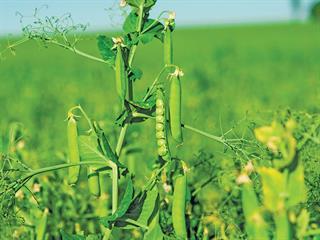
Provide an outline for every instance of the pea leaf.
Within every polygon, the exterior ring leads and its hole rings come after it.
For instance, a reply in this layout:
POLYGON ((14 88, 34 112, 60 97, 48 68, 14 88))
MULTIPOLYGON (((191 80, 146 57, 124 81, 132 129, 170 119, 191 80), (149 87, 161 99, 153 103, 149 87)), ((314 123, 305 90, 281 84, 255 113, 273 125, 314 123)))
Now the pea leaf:
POLYGON ((137 8, 143 4, 144 8, 148 8, 149 9, 153 6, 154 6, 157 0, 143 0, 145 1, 141 0, 127 0, 126 2, 131 6, 137 8))
POLYGON ((163 33, 164 28, 163 24, 158 21, 154 19, 148 19, 145 23, 143 27, 143 31, 141 32, 145 32, 140 36, 141 43, 146 44, 152 41, 154 37, 157 38, 162 41, 163 40, 163 36, 162 31, 163 33))
POLYGON ((103 35, 99 35, 97 38, 98 43, 98 48, 103 59, 108 62, 109 65, 113 66, 115 61, 115 55, 116 55, 115 51, 112 50, 113 44, 114 44, 111 38, 103 35))
POLYGON ((156 4, 157 0, 145 0, 144 8, 145 7, 146 8, 150 8, 156 4))
POLYGON ((63 230, 60 230, 60 232, 62 240, 84 240, 87 239, 83 236, 77 235, 72 235, 67 233, 63 230))
POLYGON ((161 227, 159 223, 159 212, 157 212, 155 216, 151 222, 149 226, 148 231, 144 234, 144 238, 142 239, 146 240, 150 239, 157 240, 162 240, 164 239, 164 235, 162 231, 161 227))
POLYGON ((152 190, 146 192, 146 197, 143 204, 141 212, 137 221, 138 222, 144 225, 148 225, 149 223, 149 221, 152 217, 152 215, 156 207, 159 194, 156 185, 151 189, 152 190))
MULTIPOLYGON (((159 196, 157 187, 154 184, 153 188, 148 191, 144 191, 137 195, 133 201, 131 202, 130 206, 127 211, 123 218, 127 218, 132 219, 141 224, 147 226, 151 221, 153 219, 155 214, 158 210, 159 200, 158 196, 159 196)), ((121 221, 115 226, 124 227, 128 229, 136 227, 134 224, 134 226, 126 223, 122 221, 121 221)))
POLYGON ((94 122, 95 130, 95 132, 98 137, 98 144, 101 150, 100 150, 106 157, 108 159, 115 163, 118 167, 122 168, 126 168, 125 166, 118 161, 118 159, 113 151, 107 138, 105 134, 97 122, 94 122))
POLYGON ((118 208, 115 212, 115 213, 109 216, 104 217, 100 219, 101 225, 102 223, 105 227, 110 228, 111 226, 116 220, 124 215, 128 209, 132 200, 134 190, 133 188, 133 184, 131 178, 132 177, 129 177, 126 189, 124 195, 118 208))
POLYGON ((143 73, 142 70, 141 70, 138 68, 131 68, 131 70, 129 74, 129 79, 132 81, 138 80, 142 78, 143 73))
POLYGON ((141 2, 141 0, 126 0, 126 1, 130 6, 138 8, 140 6, 141 2))
POLYGON ((103 154, 99 150, 98 145, 98 141, 96 136, 94 135, 81 135, 78 137, 80 156, 82 161, 83 160, 107 160, 103 154))
POLYGON ((134 32, 136 32, 138 24, 138 15, 133 11, 132 10, 125 20, 124 24, 123 25, 123 29, 126 34, 134 32))

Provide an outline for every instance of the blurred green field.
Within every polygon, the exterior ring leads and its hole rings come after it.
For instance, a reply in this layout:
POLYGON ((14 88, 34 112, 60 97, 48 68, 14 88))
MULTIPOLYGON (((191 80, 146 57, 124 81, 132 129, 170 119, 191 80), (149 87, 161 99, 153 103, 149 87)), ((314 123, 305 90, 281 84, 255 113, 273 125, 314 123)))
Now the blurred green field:
MULTIPOLYGON (((272 112, 277 109, 289 108, 311 112, 319 112, 320 90, 320 47, 319 42, 320 36, 319 25, 309 23, 307 24, 285 24, 197 28, 191 29, 177 29, 174 38, 176 63, 182 67, 185 73, 183 80, 183 118, 184 122, 201 129, 205 126, 205 130, 218 135, 246 116, 272 112)), ((65 152, 66 138, 65 134, 67 109, 80 103, 91 117, 103 121, 105 130, 112 136, 116 137, 118 128, 114 126, 115 114, 119 111, 115 92, 114 73, 105 65, 83 58, 63 49, 52 46, 45 48, 33 41, 16 48, 16 56, 6 55, 6 59, 0 63, 1 86, 0 91, 1 125, 5 127, 8 122, 16 121, 22 122, 27 130, 28 136, 27 147, 36 153, 29 156, 30 161, 37 160, 42 165, 48 165, 52 162, 58 162, 63 160, 61 153, 65 152)), ((135 84, 136 99, 142 97, 146 90, 162 67, 162 50, 159 41, 139 49, 134 65, 142 67, 144 77, 135 84)), ((154 156, 155 142, 149 141, 153 136, 153 122, 146 122, 130 130, 128 134, 141 140, 139 145, 144 147, 143 156, 154 156), (150 131, 140 131, 146 124, 150 131)), ((214 150, 214 144, 193 134, 185 133, 185 146, 188 151, 185 157, 189 158, 200 149, 214 150)), ((79 48, 95 55, 99 56, 96 41, 96 35, 84 35, 79 48)), ((6 42, 3 38, 1 46, 5 48, 6 42)))
MULTIPOLYGON (((182 81, 183 105, 183 122, 216 135, 220 135, 235 127, 226 137, 231 138, 251 137, 253 128, 261 124, 269 124, 274 116, 284 123, 290 116, 285 110, 289 108, 298 124, 295 136, 299 144, 305 144, 304 148, 298 149, 299 157, 306 167, 305 174, 308 187, 308 200, 305 205, 311 213, 310 222, 319 223, 318 186, 320 182, 318 140, 320 121, 319 115, 315 116, 298 112, 319 113, 320 91, 320 36, 319 25, 309 23, 301 24, 287 24, 227 26, 177 29, 174 33, 174 51, 175 61, 183 70, 185 74, 182 81)), ((0 62, 0 132, 5 135, 11 122, 21 122, 25 129, 25 147, 18 150, 19 157, 34 169, 67 161, 66 148, 67 144, 66 123, 67 111, 74 106, 80 104, 91 118, 97 120, 106 132, 113 148, 118 137, 119 129, 115 122, 120 110, 118 97, 115 90, 114 73, 108 66, 84 58, 58 47, 51 46, 45 47, 33 40, 15 49, 15 56, 6 53, 4 60, 0 62)), ((209 140, 184 129, 184 142, 183 146, 173 150, 191 169, 188 173, 188 182, 190 191, 199 189, 192 211, 203 217, 203 213, 208 214, 216 236, 223 232, 227 223, 226 233, 245 239, 243 233, 244 220, 241 207, 240 188, 235 182, 242 165, 250 160, 233 150, 226 153, 223 145, 209 140), (201 184, 209 179, 204 192, 201 184)), ((39 206, 26 197, 17 198, 18 205, 29 215, 38 212, 40 208, 48 208, 52 211, 48 221, 48 232, 58 240, 59 229, 64 229, 73 234, 78 228, 90 233, 99 231, 96 216, 107 216, 110 208, 110 180, 105 175, 99 179, 104 182, 103 197, 95 199, 89 196, 84 168, 82 168, 82 178, 76 187, 70 187, 66 181, 66 171, 60 171, 36 178, 29 182, 28 188, 33 189, 35 185, 42 189, 35 193, 40 202, 39 206), (94 218, 89 220, 85 217, 93 214, 94 218)), ((141 149, 137 154, 121 154, 120 161, 125 163, 134 177, 135 185, 141 187, 148 177, 148 173, 158 156, 155 137, 155 125, 152 120, 129 127, 125 144, 141 149)), ((146 46, 139 46, 134 65, 142 69, 144 75, 134 86, 136 100, 140 100, 163 66, 161 42, 155 42, 146 46)), ((262 166, 270 164, 271 159, 266 150, 253 143, 244 148, 241 144, 239 149, 246 151, 252 156, 257 156, 262 166)), ((99 57, 96 41, 97 34, 83 35, 78 48, 99 57)), ((7 43, 4 37, 0 42, 0 49, 4 49, 7 43)), ((122 194, 124 182, 120 181, 120 195, 122 194)), ((125 239, 122 234, 130 234, 119 232, 118 239, 125 239)), ((81 131, 87 130, 81 125, 81 131)), ((114 34, 104 33, 110 37, 114 34)))

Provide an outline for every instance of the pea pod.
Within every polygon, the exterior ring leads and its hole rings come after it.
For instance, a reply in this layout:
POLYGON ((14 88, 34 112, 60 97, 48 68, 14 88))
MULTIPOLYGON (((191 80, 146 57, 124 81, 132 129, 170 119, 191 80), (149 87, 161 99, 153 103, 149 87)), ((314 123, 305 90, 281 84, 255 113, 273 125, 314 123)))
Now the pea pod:
POLYGON ((187 177, 185 173, 183 171, 183 174, 177 176, 174 183, 173 205, 172 206, 172 217, 173 227, 175 232, 177 236, 178 237, 182 239, 187 239, 186 221, 185 218, 186 199, 187 185, 187 177))
POLYGON ((174 140, 178 143, 182 143, 183 141, 182 133, 181 120, 181 83, 180 78, 183 74, 178 68, 171 76, 170 85, 169 106, 170 126, 171 134, 174 140))
POLYGON ((172 32, 169 26, 165 28, 164 35, 164 63, 165 65, 169 65, 173 64, 173 49, 172 36, 172 32))
POLYGON ((40 218, 38 223, 36 227, 36 240, 44 240, 45 238, 46 229, 47 225, 48 212, 49 212, 47 208, 46 208, 42 214, 41 218, 40 218))
POLYGON ((167 130, 166 124, 167 126, 166 120, 166 116, 165 99, 164 95, 163 90, 160 86, 157 90, 156 109, 156 137, 158 149, 158 155, 161 156, 164 160, 169 161, 170 159, 170 154, 167 139, 167 135, 166 128, 167 130))
POLYGON ((95 197, 100 197, 101 192, 100 188, 100 184, 99 173, 95 168, 90 166, 90 167, 87 168, 87 171, 88 185, 90 193, 95 197))
POLYGON ((242 184, 241 189, 242 187, 242 206, 246 222, 246 226, 245 226, 248 237, 249 240, 251 239, 254 240, 256 239, 267 240, 269 239, 267 230, 267 226, 260 211, 260 207, 252 182, 246 174, 239 175, 238 181, 242 184))
POLYGON ((275 239, 277 240, 286 239, 292 239, 292 235, 290 229, 290 225, 287 214, 286 210, 283 209, 273 215, 276 229, 275 235, 275 239))
MULTIPOLYGON (((70 115, 68 122, 67 131, 68 147, 69 163, 76 164, 80 162, 79 148, 78 143, 78 136, 77 123, 74 117, 70 115)), ((70 184, 74 184, 78 181, 80 169, 80 166, 75 166, 68 168, 68 183, 70 184)))
POLYGON ((116 50, 117 48, 117 52, 115 62, 115 71, 116 85, 116 89, 119 96, 123 101, 126 97, 127 89, 127 82, 126 71, 123 57, 122 52, 121 44, 119 43, 117 43, 116 50))

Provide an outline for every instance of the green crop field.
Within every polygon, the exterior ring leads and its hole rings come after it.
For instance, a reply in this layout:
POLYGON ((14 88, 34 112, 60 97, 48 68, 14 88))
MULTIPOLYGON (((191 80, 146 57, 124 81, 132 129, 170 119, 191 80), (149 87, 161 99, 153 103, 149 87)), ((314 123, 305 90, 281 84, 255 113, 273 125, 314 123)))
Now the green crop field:
MULTIPOLYGON (((176 61, 186 73, 182 83, 183 91, 183 121, 196 126, 205 126, 209 132, 220 134, 221 123, 226 129, 249 114, 264 113, 286 108, 313 113, 319 112, 320 91, 319 70, 320 63, 319 26, 312 24, 281 24, 277 25, 266 25, 204 28, 194 29, 177 29, 174 40, 176 61)), ((28 130, 30 144, 42 152, 49 152, 50 159, 43 160, 43 165, 49 164, 55 158, 52 153, 63 149, 66 142, 64 134, 66 113, 70 107, 79 104, 96 119, 104 121, 111 127, 115 120, 114 114, 118 110, 113 71, 109 67, 78 56, 53 45, 45 48, 35 42, 30 42, 16 49, 16 56, 7 55, 5 61, 1 62, 1 84, 0 95, 2 114, 1 120, 2 124, 12 121, 21 122, 28 130)), ((145 92, 145 84, 150 84, 162 67, 162 49, 159 41, 155 41, 138 52, 135 65, 140 66, 143 71, 143 78, 137 82, 137 99, 142 97, 145 92)), ((97 35, 85 35, 80 48, 99 57, 96 41, 97 35)), ((194 137, 192 144, 198 144, 194 151, 202 147, 212 147, 194 137)), ((146 133, 140 133, 142 138, 149 139, 146 133)), ((6 46, 5 40, 2 45, 6 46)))
MULTIPOLYGON (((304 239, 313 239, 320 221, 319 188, 320 184, 319 153, 320 95, 320 26, 314 23, 296 24, 283 23, 192 28, 176 28, 173 35, 174 51, 174 62, 183 70, 182 87, 182 122, 212 135, 242 142, 235 148, 183 128, 184 144, 173 151, 190 169, 188 184, 191 192, 199 188, 199 196, 189 199, 188 219, 188 239, 195 239, 246 239, 244 219, 241 208, 241 189, 236 183, 236 178, 247 161, 252 160, 259 166, 269 166, 274 155, 254 139, 253 129, 270 124, 274 119, 283 123, 292 118, 299 124, 294 134, 300 144, 307 148, 297 148, 308 173, 308 198, 299 208, 306 207, 311 213, 310 224, 304 239), (201 230, 191 224, 201 224, 194 219, 205 219, 201 230), (242 143, 243 138, 254 142, 253 147, 242 143), (202 188, 198 187, 211 177, 210 183, 202 188), (209 231, 207 238, 203 232, 209 231)), ((4 53, 0 65, 0 125, 4 140, 12 124, 16 122, 23 133, 23 145, 18 157, 27 165, 37 169, 67 162, 67 114, 69 109, 79 104, 92 119, 97 120, 108 137, 111 147, 115 149, 120 128, 115 122, 121 111, 116 89, 114 71, 110 66, 85 58, 59 47, 35 41, 30 41, 15 48, 13 55, 8 52, 4 53)), ((49 209, 47 232, 48 239, 58 239, 60 228, 68 234, 88 235, 100 232, 98 221, 90 216, 110 213, 110 209, 103 211, 99 201, 90 197, 86 190, 86 176, 82 169, 79 186, 70 188, 64 179, 68 173, 64 169, 58 172, 39 175, 28 183, 38 202, 33 201, 33 208, 23 200, 16 200, 19 207, 27 213, 32 209, 49 209), (42 190, 38 192, 34 190, 34 184, 40 184, 42 190)), ((121 155, 120 162, 125 163, 134 175, 135 186, 141 187, 149 177, 157 161, 157 145, 153 120, 149 119, 129 127, 124 145, 138 150, 133 155, 121 155)), ((139 44, 133 65, 144 71, 142 77, 134 83, 135 94, 133 100, 140 101, 163 66, 163 56, 162 43, 157 39, 146 45, 139 44)), ((83 34, 77 48, 100 58, 96 36, 103 34, 110 37, 116 34, 106 32, 97 34, 83 34)), ((20 221, 12 220, 1 234, 15 235, 14 239, 32 239, 31 228, 20 221)), ((142 240, 145 229, 123 230, 113 229, 114 240, 124 236, 142 240)), ((161 225, 163 232, 175 240, 170 219, 167 226, 161 225)), ((108 188, 105 195, 110 206, 110 181, 104 176, 108 188)), ((120 179, 120 200, 125 188, 125 180, 120 179)), ((255 182, 256 188, 261 202, 261 184, 255 182)), ((8 45, 4 37, 0 42, 0 50, 8 45)), ((289 215, 298 218, 299 213, 287 210, 289 215)), ((87 126, 81 122, 81 133, 85 133, 87 126)), ((22 187, 25 196, 32 197, 29 191, 22 187)), ((40 213, 36 213, 33 218, 38 219, 40 213)), ((159 218, 166 219, 169 215, 164 215, 159 218)), ((171 195, 164 199, 171 201, 171 195)))

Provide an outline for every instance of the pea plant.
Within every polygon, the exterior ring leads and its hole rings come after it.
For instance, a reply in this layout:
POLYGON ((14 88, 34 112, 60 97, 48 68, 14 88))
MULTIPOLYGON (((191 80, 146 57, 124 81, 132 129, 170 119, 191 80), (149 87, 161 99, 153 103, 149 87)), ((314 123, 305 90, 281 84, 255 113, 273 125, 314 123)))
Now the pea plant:
MULTIPOLYGON (((216 136, 188 125, 181 119, 182 87, 184 74, 182 68, 174 61, 173 46, 175 23, 175 13, 171 11, 163 11, 156 19, 150 18, 150 12, 157 0, 121 0, 120 7, 129 7, 130 11, 124 22, 122 34, 111 37, 102 34, 96 38, 101 57, 93 56, 78 49, 79 38, 73 32, 86 29, 84 25, 72 25, 67 15, 61 18, 49 17, 44 19, 37 18, 34 23, 24 28, 25 38, 8 46, 7 50, 14 52, 17 46, 29 40, 35 40, 46 45, 56 45, 81 56, 106 65, 113 69, 117 96, 121 112, 115 118, 115 128, 120 132, 115 147, 110 142, 109 137, 97 121, 93 120, 80 105, 71 108, 67 114, 68 163, 60 164, 34 170, 7 154, 3 154, 2 172, 7 174, 1 177, 0 194, 1 209, 14 204, 14 199, 20 189, 25 187, 30 180, 42 174, 68 168, 67 182, 73 186, 79 184, 80 169, 85 169, 87 173, 86 179, 90 194, 96 199, 101 198, 103 192, 107 192, 111 197, 110 212, 99 217, 100 228, 87 236, 83 233, 69 234, 65 229, 61 229, 61 239, 116 239, 114 233, 118 231, 127 231, 138 230, 140 239, 207 239, 215 236, 205 224, 206 215, 200 214, 195 226, 192 222, 195 209, 190 208, 196 198, 197 193, 216 177, 211 177, 198 188, 188 186, 188 175, 193 168, 187 159, 181 159, 177 150, 183 149, 183 142, 189 140, 183 137, 183 131, 191 131, 221 144, 233 153, 235 157, 243 159, 247 162, 252 158, 243 146, 256 144, 257 142, 240 138, 226 138, 225 134, 216 136), (134 176, 119 157, 130 157, 130 142, 125 141, 129 127, 144 121, 154 121, 155 140, 158 148, 154 149, 155 161, 151 174, 141 188, 136 187, 134 176), (142 78, 142 71, 133 64, 138 49, 153 41, 161 41, 163 48, 163 67, 150 86, 146 87, 145 95, 139 100, 134 89, 136 81, 142 78), (101 178, 107 175, 111 180, 111 186, 104 184, 101 178), (17 175, 13 169, 19 169, 17 175)), ((301 238, 314 234, 308 230, 308 214, 306 210, 292 211, 293 207, 306 200, 303 179, 303 166, 299 162, 294 169, 290 168, 295 156, 295 140, 290 134, 291 127, 289 122, 284 130, 279 125, 256 129, 256 138, 275 152, 280 153, 281 163, 274 161, 274 168, 258 168, 257 172, 261 177, 263 198, 263 206, 259 204, 252 182, 248 176, 253 170, 252 165, 248 165, 236 181, 241 185, 243 213, 245 218, 245 232, 240 236, 252 239, 290 239, 294 236, 301 238), (270 214, 275 224, 269 227, 264 218, 264 214, 270 214), (299 197, 295 197, 294 191, 299 191, 299 197), (284 189, 290 191, 283 197, 284 189), (290 230, 293 225, 297 227, 295 231, 290 230)), ((29 224, 35 227, 32 238, 45 239, 50 237, 47 233, 49 209, 45 208, 36 214, 38 220, 29 224)), ((15 145, 15 141, 8 141, 5 146, 15 145)))

